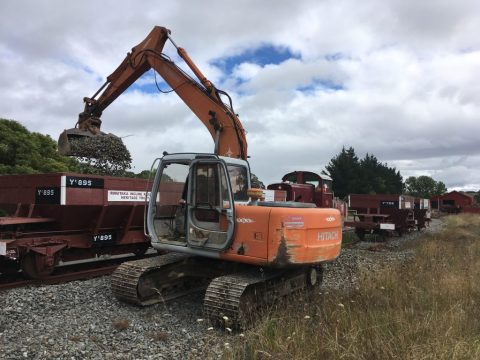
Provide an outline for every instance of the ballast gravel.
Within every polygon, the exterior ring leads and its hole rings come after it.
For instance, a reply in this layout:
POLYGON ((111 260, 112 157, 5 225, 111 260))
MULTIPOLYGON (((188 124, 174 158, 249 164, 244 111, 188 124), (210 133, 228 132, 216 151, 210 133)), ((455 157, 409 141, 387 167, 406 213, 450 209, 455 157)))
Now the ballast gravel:
MULTIPOLYGON (((219 349, 239 334, 211 328, 211 324, 204 320, 202 309, 203 294, 199 293, 186 296, 168 303, 141 308, 121 303, 111 293, 109 275, 99 278, 56 285, 20 288, 0 292, 0 359, 184 359, 195 358, 212 346, 219 349)), ((325 266, 323 287, 348 291, 357 282, 359 269, 365 268, 370 271, 392 262, 404 261, 414 256, 412 250, 402 250, 401 243, 420 234, 416 232, 401 238, 393 238, 374 251, 368 249, 377 244, 357 243, 353 247, 344 249, 336 261, 325 266)), ((434 220, 427 231, 431 232, 440 230, 442 221, 434 220)))

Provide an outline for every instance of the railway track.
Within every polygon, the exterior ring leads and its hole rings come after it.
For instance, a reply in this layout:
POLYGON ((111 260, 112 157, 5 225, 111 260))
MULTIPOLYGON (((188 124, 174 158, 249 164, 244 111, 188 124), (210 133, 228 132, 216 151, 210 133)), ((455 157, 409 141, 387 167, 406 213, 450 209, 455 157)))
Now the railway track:
MULTIPOLYGON (((64 265, 56 268, 54 272, 49 276, 42 279, 26 279, 21 272, 11 275, 0 275, 0 291, 5 290, 32 285, 34 286, 60 284, 71 281, 87 279, 112 274, 121 263, 135 259, 139 257, 128 256, 130 257, 124 257, 106 260, 91 262, 64 265)), ((143 257, 151 257, 157 254, 148 254, 143 257)))

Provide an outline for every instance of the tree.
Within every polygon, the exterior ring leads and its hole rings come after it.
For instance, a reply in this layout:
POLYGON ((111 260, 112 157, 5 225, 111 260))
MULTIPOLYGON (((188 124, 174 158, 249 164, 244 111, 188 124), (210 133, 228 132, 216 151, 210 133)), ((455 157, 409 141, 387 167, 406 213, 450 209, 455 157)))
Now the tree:
POLYGON ((346 150, 344 146, 339 154, 331 159, 329 163, 326 167, 328 174, 333 180, 333 190, 338 197, 343 198, 350 193, 357 192, 360 169, 360 165, 359 160, 355 153, 354 149, 351 147, 346 150))
POLYGON ((352 146, 346 150, 344 146, 341 152, 331 160, 326 167, 327 173, 333 180, 333 189, 337 197, 343 198, 347 195, 352 193, 373 194, 400 194, 403 190, 403 179, 398 170, 382 163, 373 155, 367 153, 363 159, 359 160, 352 146))
POLYGON ((367 153, 364 159, 360 160, 360 183, 359 187, 362 191, 362 193, 373 194, 399 194, 403 192, 403 179, 399 172, 395 168, 387 167, 389 165, 380 163, 376 157, 367 153))
POLYGON ((477 204, 480 204, 480 190, 474 195, 474 199, 476 200, 477 204))
MULTIPOLYGON (((57 143, 50 136, 30 131, 15 120, 0 119, 0 174, 24 174, 58 172, 75 172, 87 174, 110 175, 136 177, 134 173, 126 171, 130 166, 131 159, 128 151, 122 142, 118 138, 108 137, 96 140, 88 138, 83 149, 88 152, 91 145, 93 150, 92 155, 103 155, 97 158, 94 156, 90 157, 80 156, 72 157, 60 155, 57 151, 57 143), (122 161, 115 160, 118 155, 127 154, 127 158, 121 156, 122 161)), ((146 174, 139 174, 141 178, 146 174)))
POLYGON ((263 182, 259 180, 257 176, 255 174, 251 173, 251 184, 252 188, 258 188, 265 189, 265 186, 263 182))
POLYGON ((57 154, 56 143, 50 136, 28 131, 24 126, 14 120, 0 119, 0 174, 23 174, 74 171, 78 170, 78 162, 71 158, 57 154))
POLYGON ((154 177, 156 172, 156 169, 155 169, 152 171, 148 170, 144 170, 139 173, 134 175, 134 177, 138 178, 147 179, 152 179, 152 181, 154 177))
POLYGON ((412 176, 408 177, 405 182, 406 193, 413 196, 421 198, 432 198, 430 197, 441 195, 447 192, 447 189, 444 183, 440 181, 435 181, 431 176, 422 176, 416 177, 412 176))

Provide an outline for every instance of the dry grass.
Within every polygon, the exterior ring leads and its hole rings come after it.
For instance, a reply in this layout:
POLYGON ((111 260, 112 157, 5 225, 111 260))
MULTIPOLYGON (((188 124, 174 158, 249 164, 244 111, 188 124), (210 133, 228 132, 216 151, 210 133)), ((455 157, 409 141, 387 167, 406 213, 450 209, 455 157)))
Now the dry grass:
POLYGON ((426 236, 423 240, 413 242, 417 255, 414 261, 394 267, 389 267, 376 274, 362 274, 358 289, 346 296, 339 293, 329 293, 324 296, 317 295, 313 298, 299 297, 283 304, 269 314, 258 326, 231 342, 231 349, 225 352, 224 358, 245 359, 454 359, 480 359, 480 221, 480 215, 448 217, 445 231, 435 236, 426 236))

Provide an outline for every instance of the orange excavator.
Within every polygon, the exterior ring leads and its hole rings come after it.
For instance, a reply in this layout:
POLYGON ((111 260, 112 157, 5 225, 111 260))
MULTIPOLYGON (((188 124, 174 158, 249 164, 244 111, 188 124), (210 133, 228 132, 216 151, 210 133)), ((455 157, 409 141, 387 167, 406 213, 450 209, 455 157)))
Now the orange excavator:
POLYGON ((232 327, 242 326, 250 317, 248 313, 283 296, 299 290, 319 286, 322 276, 321 264, 335 259, 340 253, 342 236, 341 215, 337 209, 318 208, 308 203, 263 201, 261 189, 250 189, 250 168, 247 159, 247 143, 244 129, 233 108, 231 99, 226 92, 219 90, 203 75, 184 50, 172 42, 169 29, 156 26, 142 43, 136 45, 93 97, 85 99, 85 110, 80 115, 76 128, 64 131, 59 140, 59 151, 68 154, 70 138, 111 136, 100 131, 102 111, 149 69, 153 68, 207 127, 214 140, 213 154, 195 153, 165 153, 151 165, 156 172, 145 216, 145 230, 154 248, 165 253, 157 257, 127 262, 121 265, 112 276, 112 288, 115 295, 120 300, 143 306, 175 298, 196 290, 205 289, 204 312, 213 322, 223 322, 232 327), (178 53, 199 81, 188 75, 162 52, 167 40, 171 41, 178 53))

